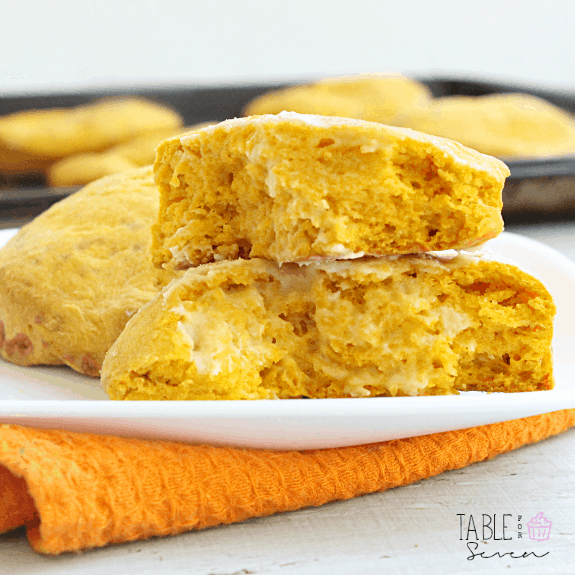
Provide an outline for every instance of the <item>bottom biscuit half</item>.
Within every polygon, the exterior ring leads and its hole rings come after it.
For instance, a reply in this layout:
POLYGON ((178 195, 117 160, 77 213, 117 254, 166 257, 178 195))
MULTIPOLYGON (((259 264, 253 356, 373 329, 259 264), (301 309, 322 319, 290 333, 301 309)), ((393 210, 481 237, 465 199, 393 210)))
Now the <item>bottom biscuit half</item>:
POLYGON ((112 399, 143 400, 214 400, 443 395, 461 391, 518 392, 553 388, 551 344, 555 306, 544 285, 516 267, 481 256, 461 254, 449 260, 428 255, 284 265, 258 259, 208 264, 187 271, 133 317, 106 357, 102 371, 102 385, 112 399))

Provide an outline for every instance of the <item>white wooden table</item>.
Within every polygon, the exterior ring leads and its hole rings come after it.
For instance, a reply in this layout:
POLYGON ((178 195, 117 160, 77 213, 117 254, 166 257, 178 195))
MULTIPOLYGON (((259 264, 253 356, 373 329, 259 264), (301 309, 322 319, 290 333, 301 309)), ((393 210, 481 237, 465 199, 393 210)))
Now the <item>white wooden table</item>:
MULTIPOLYGON (((575 571, 575 433, 575 428, 561 435, 472 466, 443 474, 416 484, 333 504, 172 537, 114 546, 98 550, 53 558, 39 556, 31 550, 23 533, 18 532, 0 537, 0 575, 38 574, 119 575, 135 573, 142 575, 191 573, 201 575, 287 574, 335 575, 383 573, 417 575, 479 573, 572 575, 575 571), (526 522, 541 511, 553 524, 548 541, 534 541, 528 538, 526 522), (494 540, 487 528, 482 542, 482 522, 492 523, 495 514, 495 537, 500 538, 504 513, 507 540, 494 540), (475 534, 467 529, 472 514, 479 540, 474 548, 475 534)), ((575 227, 575 223, 508 227, 508 231, 518 232, 545 242, 575 260, 575 227)))

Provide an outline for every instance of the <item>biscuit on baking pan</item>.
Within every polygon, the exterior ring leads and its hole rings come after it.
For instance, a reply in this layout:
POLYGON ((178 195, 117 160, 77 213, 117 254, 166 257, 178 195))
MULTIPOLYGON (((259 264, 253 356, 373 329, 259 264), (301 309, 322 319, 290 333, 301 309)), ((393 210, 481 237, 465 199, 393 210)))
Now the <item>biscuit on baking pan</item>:
POLYGON ((150 166, 97 181, 53 206, 19 231, 0 251, 0 353, 4 359, 20 365, 51 364, 65 364, 82 373, 97 377, 105 354, 130 317, 158 292, 160 283, 167 283, 166 272, 153 266, 148 255, 151 239, 150 226, 157 216, 158 198, 150 166))
POLYGON ((55 187, 83 185, 106 176, 123 172, 137 167, 137 165, 118 154, 110 153, 106 152, 87 152, 66 157, 60 160, 51 165, 47 172, 49 185, 55 187))
POLYGON ((48 179, 51 186, 63 186, 84 185, 97 179, 127 170, 152 164, 155 158, 155 150, 159 143, 169 137, 193 131, 214 124, 211 122, 191 126, 158 130, 145 134, 101 152, 88 152, 67 157, 53 163, 48 172, 48 179))
POLYGON ((147 132, 180 127, 182 123, 180 115, 170 108, 141 98, 109 98, 95 101, 86 105, 68 109, 27 110, 0 117, 0 148, 21 152, 44 160, 57 158, 88 151, 98 151, 129 140, 147 132))
POLYGON ((314 84, 298 85, 268 92, 250 102, 243 111, 245 116, 268 114, 277 114, 283 111, 355 118, 392 125, 398 125, 404 115, 413 111, 426 108, 431 97, 431 92, 424 84, 394 73, 380 74, 373 73, 326 78, 314 84))
POLYGON ((364 254, 381 255, 468 248, 498 235, 502 229, 501 192, 508 170, 504 163, 449 141, 408 130, 360 120, 286 113, 230 120, 160 144, 154 173, 161 195, 158 223, 153 227, 153 255, 155 264, 180 269, 218 260, 242 257, 262 257, 280 261, 298 261, 318 257, 345 258, 364 254))
POLYGON ((516 267, 475 255, 461 254, 450 260, 427 255, 374 258, 304 264, 282 264, 260 259, 213 263, 190 269, 144 307, 132 318, 105 358, 101 384, 112 399, 155 400, 212 400, 310 398, 454 394, 463 390, 514 392, 542 390, 553 388, 551 345, 555 305, 541 283, 516 267))
POLYGON ((427 110, 418 112, 405 119, 405 125, 416 130, 452 139, 483 153, 499 157, 530 157, 575 154, 575 117, 546 101, 532 95, 518 94, 499 94, 477 97, 448 97, 435 100, 427 110))

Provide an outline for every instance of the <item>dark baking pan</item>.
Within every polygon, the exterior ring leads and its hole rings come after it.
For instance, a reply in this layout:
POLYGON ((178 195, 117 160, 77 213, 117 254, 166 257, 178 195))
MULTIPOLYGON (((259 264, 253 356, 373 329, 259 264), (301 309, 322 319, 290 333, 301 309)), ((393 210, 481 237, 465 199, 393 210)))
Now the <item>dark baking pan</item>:
POLYGON ((506 161, 512 175, 507 179, 503 192, 504 207, 503 212, 506 223, 522 223, 561 220, 575 220, 575 156, 543 159, 506 161))
POLYGON ((33 219, 41 213, 57 202, 78 190, 80 187, 71 187, 51 188, 39 186, 33 187, 22 186, 20 187, 10 187, 3 189, 0 188, 0 229, 20 227, 33 219))
MULTIPOLYGON (((288 84, 262 84, 253 85, 240 84, 220 86, 201 86, 189 85, 162 87, 132 87, 30 95, 0 96, 0 115, 33 108, 73 107, 100 97, 138 95, 170 105, 179 111, 187 125, 208 121, 218 121, 241 116, 243 108, 249 101, 271 89, 283 87, 288 84)), ((558 219, 575 219, 575 157, 511 160, 507 162, 511 172, 503 192, 505 220, 509 223, 531 222, 558 219)), ((42 180, 21 178, 9 180, 0 176, 0 227, 19 226, 79 188, 48 188, 42 180)), ((423 77, 418 79, 427 85, 436 97, 458 95, 480 96, 495 93, 523 92, 543 98, 575 114, 575 94, 566 91, 548 90, 523 85, 470 79, 439 77, 423 77)))

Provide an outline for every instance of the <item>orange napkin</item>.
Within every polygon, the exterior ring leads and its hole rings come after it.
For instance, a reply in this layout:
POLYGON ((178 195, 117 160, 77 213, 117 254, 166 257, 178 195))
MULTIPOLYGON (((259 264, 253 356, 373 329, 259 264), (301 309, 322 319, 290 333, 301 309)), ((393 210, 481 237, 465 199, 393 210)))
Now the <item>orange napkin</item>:
POLYGON ((461 468, 562 432, 575 425, 575 410, 564 410, 548 414, 462 430, 354 447, 284 452, 192 445, 174 442, 137 440, 53 430, 42 430, 10 425, 0 425, 0 533, 25 524, 31 545, 40 553, 57 554, 160 535, 168 535, 326 503, 412 483, 448 470, 461 468))

